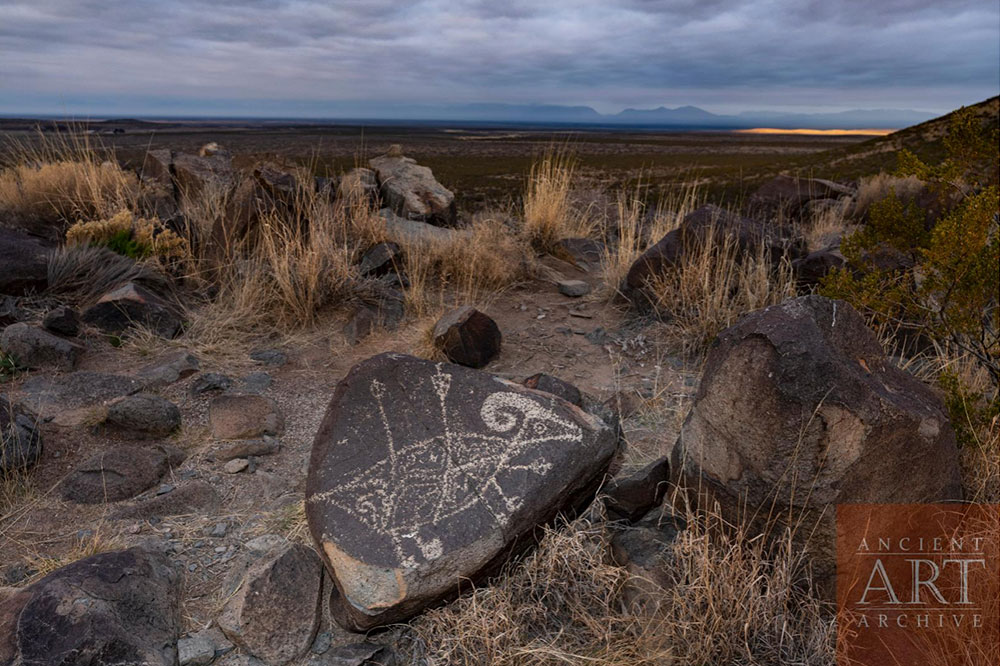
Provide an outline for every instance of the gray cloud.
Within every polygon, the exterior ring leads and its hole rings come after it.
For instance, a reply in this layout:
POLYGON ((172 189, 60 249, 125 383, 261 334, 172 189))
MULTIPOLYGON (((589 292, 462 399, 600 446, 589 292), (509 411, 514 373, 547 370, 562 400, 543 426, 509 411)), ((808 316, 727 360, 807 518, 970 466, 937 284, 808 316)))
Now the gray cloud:
POLYGON ((300 108, 335 111, 346 103, 529 102, 593 104, 606 111, 631 106, 698 104, 721 112, 742 108, 902 106, 942 110, 997 94, 1000 83, 1000 8, 982 0, 755 0, 710 0, 538 1, 437 0, 403 3, 387 0, 308 1, 128 0, 36 0, 25 2, 0 1, 0 113, 17 111, 154 113, 159 109, 196 113, 203 107, 247 114, 256 103, 273 113, 300 108))

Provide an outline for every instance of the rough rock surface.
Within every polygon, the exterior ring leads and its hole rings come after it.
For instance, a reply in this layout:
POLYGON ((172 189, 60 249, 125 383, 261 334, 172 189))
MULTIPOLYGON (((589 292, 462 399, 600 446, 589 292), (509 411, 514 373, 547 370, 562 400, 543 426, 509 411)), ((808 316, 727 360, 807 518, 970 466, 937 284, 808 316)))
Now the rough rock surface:
POLYGON ((456 221, 455 195, 435 179, 431 170, 427 167, 418 165, 415 160, 399 155, 387 154, 370 160, 370 166, 375 170, 380 186, 380 193, 384 204, 396 214, 405 219, 414 219, 441 226, 453 226, 456 221))
POLYGON ((235 183, 235 172, 232 166, 231 156, 223 151, 210 156, 204 156, 181 153, 174 154, 171 169, 178 191, 188 196, 193 196, 206 191, 214 191, 221 194, 231 190, 235 183))
POLYGON ((50 310, 45 314, 42 324, 45 329, 57 334, 71 337, 79 335, 80 325, 79 315, 74 309, 64 306, 60 306, 50 310))
POLYGON ((134 438, 163 438, 180 427, 181 417, 179 408, 173 403, 159 396, 145 393, 140 393, 121 398, 108 407, 105 426, 134 438))
POLYGON ((800 178, 784 175, 779 175, 761 186, 750 198, 750 206, 755 207, 763 207, 772 209, 786 207, 796 210, 813 200, 834 199, 843 196, 850 196, 854 194, 854 190, 850 188, 828 180, 818 179, 800 178))
POLYGON ((845 259, 838 247, 814 251, 792 262, 792 268, 799 283, 804 286, 817 285, 823 277, 833 270, 841 268, 846 264, 845 259))
POLYGON ((146 519, 185 514, 206 514, 217 510, 221 504, 221 498, 213 486, 203 481, 193 480, 182 484, 167 493, 144 499, 120 508, 111 514, 111 518, 131 518, 146 519))
POLYGON ((219 395, 211 401, 209 411, 209 420, 213 438, 229 440, 257 438, 263 435, 276 435, 282 432, 284 424, 282 414, 273 400, 259 395, 219 395))
POLYGON ((329 600, 336 619, 347 628, 361 630, 407 618, 428 605, 454 594, 463 579, 476 579, 499 565, 513 548, 529 545, 532 530, 593 493, 618 446, 615 434, 604 422, 559 398, 459 366, 389 353, 373 357, 355 366, 336 389, 313 445, 306 491, 306 515, 313 536, 337 585, 329 600))
POLYGON ((75 562, 59 569, 0 603, 0 664, 96 666, 119 665, 175 666, 177 658, 176 643, 181 621, 177 576, 164 555, 139 548, 97 554, 75 562))
POLYGON ((698 251, 707 240, 720 245, 728 237, 740 256, 751 253, 761 252, 774 263, 784 257, 794 258, 801 254, 800 243, 789 240, 781 227, 772 223, 764 223, 741 216, 711 204, 697 209, 684 218, 680 225, 649 248, 632 264, 625 279, 624 292, 630 293, 643 288, 648 281, 681 263, 689 253, 698 251))
POLYGON ((606 485, 602 492, 606 497, 608 511, 630 521, 635 521, 660 504, 668 488, 670 467, 666 457, 651 462, 642 468, 627 476, 613 480, 606 485))
POLYGON ((745 517, 746 507, 769 507, 772 515, 804 521, 795 534, 808 535, 813 524, 818 526, 809 543, 814 568, 820 580, 834 571, 835 504, 840 503, 905 503, 961 500, 962 494, 955 437, 940 398, 932 389, 891 363, 861 317, 848 303, 807 295, 750 314, 721 334, 710 352, 696 400, 670 456, 672 472, 683 476, 691 488, 700 487, 720 503, 725 516, 734 521, 745 517))
POLYGON ((242 577, 235 576, 229 581, 227 602, 218 620, 219 626, 232 641, 271 666, 282 666, 308 650, 318 629, 322 595, 323 568, 320 559, 313 550, 305 546, 282 541, 263 553, 251 554, 242 577))
POLYGON ((139 369, 136 374, 142 381, 145 388, 161 388, 188 377, 198 371, 200 364, 196 356, 184 350, 180 350, 169 354, 139 369))
POLYGON ((42 447, 41 436, 37 426, 36 418, 18 406, 13 404, 4 396, 0 394, 0 477, 9 472, 28 467, 36 462, 41 453, 42 447))
POLYGON ((81 345, 52 334, 45 330, 22 322, 13 324, 5 328, 0 336, 0 350, 13 356, 20 365, 29 368, 43 368, 50 367, 65 371, 72 370, 76 365, 85 348, 81 345))
POLYGON ((556 395, 570 403, 578 406, 582 406, 582 395, 579 389, 570 383, 548 374, 542 373, 538 373, 527 378, 522 382, 526 387, 556 395))
POLYGON ((433 332, 434 344, 452 362, 475 368, 484 367, 500 353, 502 337, 499 328, 491 318, 471 306, 463 306, 452 310, 442 316, 435 325, 433 332))
POLYGON ((59 487, 61 497, 65 500, 83 504, 120 501, 134 497, 157 483, 170 468, 179 464, 183 459, 183 454, 167 445, 148 446, 118 446, 96 454, 80 465, 63 480, 59 487))
POLYGON ((69 414, 118 397, 132 394, 140 390, 141 383, 131 377, 88 371, 77 371, 59 376, 51 376, 39 375, 28 378, 21 386, 22 399, 29 408, 38 413, 40 417, 59 420, 69 414))
POLYGON ((48 287, 48 260, 53 248, 50 242, 39 239, 17 230, 0 228, 0 293, 18 296, 31 292, 40 293, 48 287))
POLYGON ((668 590, 673 584, 671 572, 674 562, 672 547, 679 534, 685 527, 684 520, 669 513, 663 514, 657 509, 646 514, 635 525, 617 528, 610 544, 610 554, 613 561, 633 575, 626 585, 624 596, 627 603, 654 613, 657 605, 664 597, 663 590, 668 590))
POLYGON ((181 321, 175 310, 161 298, 142 286, 130 282, 110 292, 99 299, 97 303, 86 310, 83 315, 83 321, 96 326, 107 333, 121 334, 134 324, 140 324, 149 328, 162 337, 171 338, 177 335, 181 328, 181 321))

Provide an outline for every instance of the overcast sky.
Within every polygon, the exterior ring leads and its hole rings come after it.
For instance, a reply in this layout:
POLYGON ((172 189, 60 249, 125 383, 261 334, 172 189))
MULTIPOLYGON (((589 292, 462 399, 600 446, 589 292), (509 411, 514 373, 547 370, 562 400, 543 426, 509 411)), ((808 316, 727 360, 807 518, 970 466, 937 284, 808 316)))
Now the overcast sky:
POLYGON ((695 105, 720 113, 762 109, 818 111, 858 108, 907 108, 942 112, 995 95, 1000 91, 1000 4, 995 0, 576 0, 430 0, 408 3, 389 0, 306 1, 290 0, 0 0, 0 113, 334 116, 352 111, 371 112, 387 105, 479 102, 585 104, 607 113, 631 107, 695 105))

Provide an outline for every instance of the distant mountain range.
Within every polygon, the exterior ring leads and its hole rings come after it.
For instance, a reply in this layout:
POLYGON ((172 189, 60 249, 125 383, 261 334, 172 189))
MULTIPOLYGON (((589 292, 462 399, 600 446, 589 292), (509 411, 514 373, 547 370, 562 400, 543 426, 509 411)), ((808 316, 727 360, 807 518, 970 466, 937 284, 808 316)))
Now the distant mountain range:
POLYGON ((831 113, 789 113, 769 111, 749 111, 734 115, 719 115, 694 106, 682 106, 675 108, 660 107, 653 109, 626 109, 616 114, 601 114, 589 106, 521 105, 481 103, 432 106, 400 106, 388 111, 364 114, 373 119, 393 119, 511 123, 554 123, 648 127, 675 127, 689 129, 734 129, 763 127, 822 129, 857 129, 864 128, 895 129, 909 126, 931 119, 939 114, 931 112, 893 109, 853 110, 831 113))

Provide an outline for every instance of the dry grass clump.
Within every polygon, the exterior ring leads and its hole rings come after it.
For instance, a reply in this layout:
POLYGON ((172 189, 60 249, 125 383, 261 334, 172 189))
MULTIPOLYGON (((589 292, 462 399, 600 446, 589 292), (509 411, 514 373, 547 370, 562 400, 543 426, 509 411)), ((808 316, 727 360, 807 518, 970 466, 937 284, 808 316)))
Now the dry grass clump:
MULTIPOLYGON (((783 259, 775 267, 763 247, 754 252, 743 253, 732 236, 727 235, 720 244, 699 243, 680 265, 652 280, 650 290, 654 310, 665 320, 668 331, 684 355, 699 356, 721 331, 732 325, 746 313, 780 303, 796 295, 794 275, 790 263, 783 259)), ((718 237, 710 231, 707 238, 718 237)))
POLYGON ((138 282, 161 292, 168 290, 170 285, 167 276, 151 263, 132 259, 101 246, 65 246, 53 252, 48 265, 48 293, 86 305, 126 282, 138 282))
POLYGON ((616 219, 605 234, 605 252, 602 258, 602 272, 607 285, 613 292, 621 284, 631 266, 647 248, 678 227, 686 216, 698 207, 701 201, 697 183, 684 183, 660 201, 650 215, 647 215, 647 207, 641 196, 642 188, 641 183, 631 196, 624 192, 619 192, 616 202, 616 219))
POLYGON ((12 145, 9 153, 13 156, 9 166, 0 170, 0 220, 6 220, 35 231, 51 231, 50 236, 59 235, 66 226, 78 219, 108 218, 123 209, 134 207, 139 191, 138 178, 132 173, 123 170, 113 158, 98 147, 91 145, 87 135, 75 132, 65 136, 43 136, 36 146, 12 145))
POLYGON ((489 219, 481 219, 446 241, 428 240, 403 242, 406 272, 410 284, 404 291, 408 311, 415 316, 422 317, 452 301, 471 304, 482 303, 493 298, 502 290, 528 277, 532 270, 523 241, 500 221, 489 219))
POLYGON ((849 209, 845 206, 830 206, 815 213, 810 220, 806 222, 801 232, 809 252, 821 250, 839 245, 842 238, 848 236, 855 228, 849 216, 849 209))
POLYGON ((89 245, 99 245, 109 247, 122 254, 136 258, 152 258, 168 264, 190 261, 191 255, 187 241, 165 226, 156 218, 149 219, 138 217, 128 210, 121 210, 110 218, 87 221, 78 221, 67 230, 66 237, 67 244, 72 246, 89 245))
POLYGON ((670 589, 658 589, 610 562, 607 554, 609 534, 603 526, 581 519, 560 530, 547 530, 537 550, 518 564, 510 566, 493 584, 476 590, 444 608, 431 611, 412 622, 415 639, 410 657, 417 663, 444 665, 523 666, 581 664, 609 666, 740 664, 833 664, 833 616, 808 591, 801 558, 786 541, 773 548, 743 532, 731 534, 716 528, 715 519, 693 516, 670 550, 670 589), (629 603, 627 591, 637 586, 653 595, 643 607, 629 603))
POLYGON ((523 201, 524 234, 531 247, 540 252, 551 252, 555 247, 557 242, 563 238, 591 236, 594 229, 594 221, 585 213, 574 211, 571 201, 572 189, 577 162, 566 149, 551 149, 532 165, 523 201))
POLYGON ((926 185, 915 176, 900 176, 882 172, 860 180, 853 211, 855 216, 862 217, 873 203, 884 200, 893 192, 903 201, 909 201, 916 197, 926 185))

